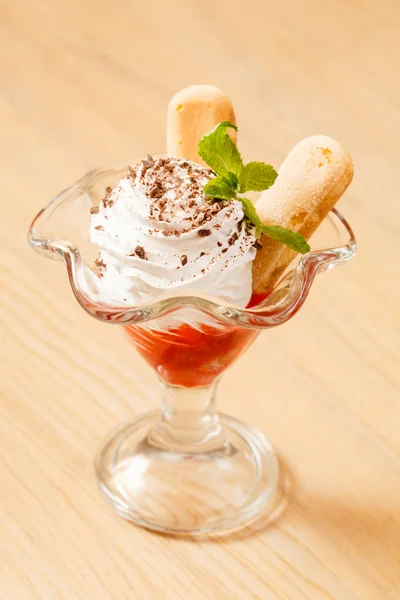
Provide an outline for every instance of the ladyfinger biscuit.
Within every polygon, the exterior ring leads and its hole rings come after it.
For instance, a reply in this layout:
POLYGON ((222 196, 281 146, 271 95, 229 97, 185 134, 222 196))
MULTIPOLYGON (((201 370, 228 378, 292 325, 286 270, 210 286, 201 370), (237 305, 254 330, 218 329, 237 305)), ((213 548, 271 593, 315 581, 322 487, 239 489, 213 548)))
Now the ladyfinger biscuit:
MULTIPOLYGON (((232 104, 228 98, 216 87, 209 85, 196 85, 183 89, 174 95, 168 106, 167 127, 167 154, 172 157, 185 158, 200 164, 205 164, 198 154, 198 144, 201 138, 216 126, 220 121, 229 121, 236 125, 235 115, 232 104)), ((236 133, 232 128, 229 133, 234 141, 236 141, 236 133)))
MULTIPOLYGON (((351 158, 336 141, 329 137, 320 135, 307 138, 295 146, 281 165, 278 178, 272 187, 262 194, 256 205, 258 215, 265 225, 279 225, 302 234, 308 240, 347 188, 353 178, 353 164, 351 158)), ((262 249, 258 251, 253 264, 253 293, 261 293, 270 290, 297 253, 263 234, 261 241, 262 249)))

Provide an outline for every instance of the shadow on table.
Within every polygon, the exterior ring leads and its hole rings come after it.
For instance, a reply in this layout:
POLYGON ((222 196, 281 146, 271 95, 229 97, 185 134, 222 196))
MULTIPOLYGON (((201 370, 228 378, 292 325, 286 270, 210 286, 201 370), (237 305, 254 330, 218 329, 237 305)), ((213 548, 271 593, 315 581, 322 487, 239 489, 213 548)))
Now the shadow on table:
MULTIPOLYGON (((301 492, 297 489, 295 477, 284 461, 280 460, 281 478, 279 489, 272 506, 270 505, 266 514, 242 530, 221 536, 208 536, 204 538, 195 538, 199 541, 224 544, 234 541, 243 540, 268 532, 268 527, 277 526, 284 531, 287 524, 295 522, 305 532, 298 537, 318 536, 320 545, 326 541, 327 545, 346 557, 349 562, 359 565, 363 572, 370 568, 379 573, 382 580, 391 582, 395 589, 400 590, 400 485, 398 494, 380 498, 374 493, 373 498, 366 498, 364 494, 360 494, 357 505, 350 504, 347 495, 342 498, 339 487, 335 497, 301 492)), ((181 541, 192 541, 191 537, 182 537, 181 541)))
POLYGON ((372 490, 374 496, 368 497, 360 493, 355 504, 351 504, 347 495, 342 499, 339 488, 334 498, 321 494, 296 496, 287 512, 288 521, 300 523, 308 538, 318 536, 318 546, 322 549, 327 548, 330 554, 334 553, 342 557, 343 561, 366 579, 377 585, 377 589, 386 593, 383 597, 388 600, 400 598, 400 484, 399 493, 380 497, 372 490))

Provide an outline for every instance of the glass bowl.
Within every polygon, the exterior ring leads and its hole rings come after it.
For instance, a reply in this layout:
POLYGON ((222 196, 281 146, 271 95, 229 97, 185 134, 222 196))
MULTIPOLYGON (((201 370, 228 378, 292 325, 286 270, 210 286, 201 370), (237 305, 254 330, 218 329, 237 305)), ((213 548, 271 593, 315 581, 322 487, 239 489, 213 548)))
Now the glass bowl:
POLYGON ((114 430, 101 446, 95 460, 96 475, 101 491, 118 514, 142 526, 165 533, 194 535, 223 534, 236 530, 271 512, 278 489, 279 469, 276 454, 263 433, 227 415, 217 414, 215 406, 215 391, 221 374, 254 340, 260 331, 283 324, 296 314, 305 301, 316 276, 344 264, 354 256, 357 247, 351 227, 337 210, 333 209, 311 241, 312 251, 295 259, 266 298, 256 306, 244 309, 197 292, 167 293, 135 306, 106 304, 102 301, 99 289, 99 275, 93 267, 98 250, 89 237, 90 207, 98 205, 107 186, 114 187, 127 171, 126 167, 93 170, 59 194, 36 215, 29 230, 29 244, 45 257, 62 261, 66 266, 71 287, 78 302, 90 315, 109 324, 120 325, 137 350, 157 373, 161 384, 161 409, 137 417, 114 430))

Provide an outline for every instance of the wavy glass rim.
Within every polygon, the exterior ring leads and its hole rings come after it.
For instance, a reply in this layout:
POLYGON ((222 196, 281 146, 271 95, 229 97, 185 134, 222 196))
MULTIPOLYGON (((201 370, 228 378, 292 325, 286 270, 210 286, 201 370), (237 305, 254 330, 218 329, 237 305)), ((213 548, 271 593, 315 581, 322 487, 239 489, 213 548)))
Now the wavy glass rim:
POLYGON ((75 190, 80 193, 91 188, 96 178, 114 174, 120 169, 95 169, 90 171, 75 183, 58 194, 35 217, 28 231, 28 241, 35 250, 48 258, 63 260, 66 265, 70 283, 75 297, 87 313, 99 320, 110 323, 128 325, 154 320, 186 307, 198 309, 221 323, 253 329, 272 327, 282 324, 297 313, 307 297, 312 284, 317 274, 337 267, 354 257, 357 248, 355 236, 351 227, 343 215, 334 207, 330 212, 330 217, 343 235, 345 231, 349 241, 338 247, 312 251, 300 257, 290 270, 286 272, 268 296, 262 303, 250 308, 241 308, 205 294, 194 293, 189 289, 183 292, 169 292, 161 295, 150 301, 139 303, 133 306, 105 304, 88 295, 80 285, 80 274, 85 266, 79 248, 72 242, 43 237, 38 232, 36 227, 39 220, 54 212, 67 194, 71 194, 75 190))

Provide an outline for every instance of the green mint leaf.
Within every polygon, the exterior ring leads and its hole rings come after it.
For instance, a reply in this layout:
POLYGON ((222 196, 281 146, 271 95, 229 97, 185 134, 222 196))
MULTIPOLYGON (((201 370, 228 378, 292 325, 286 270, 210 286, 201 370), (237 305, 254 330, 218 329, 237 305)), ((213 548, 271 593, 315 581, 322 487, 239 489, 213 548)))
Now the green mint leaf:
POLYGON ((236 197, 242 202, 243 211, 245 216, 256 228, 256 235, 264 234, 298 252, 304 254, 310 250, 310 246, 301 234, 286 229, 280 226, 267 226, 263 224, 258 215, 255 207, 249 199, 236 197))
POLYGON ((231 199, 235 197, 238 185, 238 179, 236 175, 229 172, 227 176, 222 176, 220 175, 210 180, 204 187, 204 193, 208 196, 213 198, 226 199, 231 199))
POLYGON ((241 197, 235 198, 242 203, 242 207, 244 215, 256 228, 256 234, 258 237, 261 233, 261 228, 264 226, 258 215, 255 207, 251 200, 241 197))
POLYGON ((268 226, 262 225, 261 229, 261 233, 262 233, 298 252, 302 254, 305 254, 310 251, 310 247, 303 235, 296 232, 291 231, 280 226, 268 226))
POLYGON ((230 138, 226 132, 229 127, 237 130, 237 127, 228 121, 223 121, 216 126, 211 132, 207 134, 199 141, 198 152, 200 156, 209 167, 218 175, 226 176, 230 173, 239 175, 243 168, 243 162, 239 151, 235 144, 230 138))
POLYGON ((238 184, 239 184, 237 175, 235 173, 229 172, 225 178, 229 183, 230 187, 231 186, 235 193, 232 197, 234 197, 238 189, 238 184))
POLYGON ((273 167, 262 162, 253 161, 245 165, 239 175, 239 188, 241 193, 244 193, 248 191, 264 191, 273 185, 278 175, 273 167))

